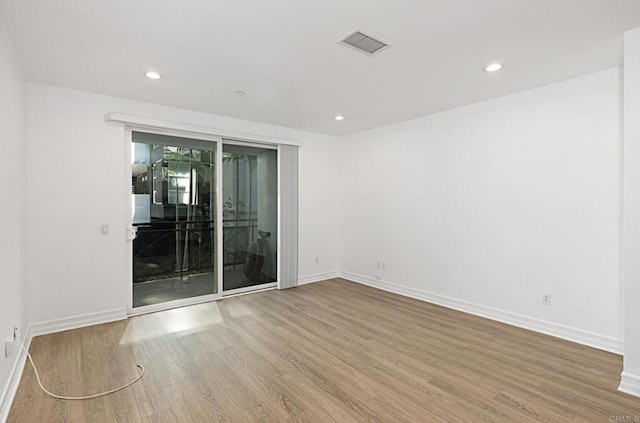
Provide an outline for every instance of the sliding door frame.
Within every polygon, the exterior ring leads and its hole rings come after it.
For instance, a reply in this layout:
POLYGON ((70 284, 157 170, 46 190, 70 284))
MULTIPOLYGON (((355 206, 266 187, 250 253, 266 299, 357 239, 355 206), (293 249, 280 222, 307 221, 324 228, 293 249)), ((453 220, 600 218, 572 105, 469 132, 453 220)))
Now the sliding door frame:
POLYGON ((278 239, 280 239, 281 215, 280 187, 281 183, 280 166, 280 150, 278 144, 257 140, 237 139, 176 129, 159 128, 126 123, 125 128, 125 188, 124 225, 127 239, 126 256, 125 297, 127 301, 127 315, 131 316, 213 301, 226 297, 250 292, 276 288, 280 279, 281 263, 281 243, 278 242, 276 250, 277 281, 228 291, 224 291, 223 220, 223 144, 263 148, 276 150, 278 155, 277 166, 277 201, 278 239), (217 293, 172 301, 140 307, 133 307, 133 251, 132 226, 133 206, 131 192, 132 152, 133 132, 140 132, 191 139, 215 143, 216 189, 216 214, 215 218, 216 244, 216 257, 217 293))
MULTIPOLYGON (((214 143, 216 174, 216 218, 215 229, 217 238, 221 230, 221 226, 218 216, 221 207, 220 203, 219 192, 222 188, 222 182, 220 177, 218 163, 222 145, 222 138, 213 135, 195 134, 172 130, 141 127, 134 125, 125 125, 127 147, 125 148, 126 160, 125 172, 127 176, 127 191, 125 213, 125 224, 128 232, 131 231, 133 210, 131 195, 131 156, 133 137, 133 132, 139 132, 177 137, 210 142, 214 143)), ((216 244, 216 265, 217 293, 176 300, 145 306, 133 307, 133 239, 127 239, 127 275, 126 279, 127 287, 127 311, 129 316, 148 313, 215 300, 222 297, 222 279, 221 252, 216 244)))
MULTIPOLYGON (((224 137, 223 136, 221 146, 221 153, 224 145, 231 145, 267 149, 274 150, 278 153, 277 168, 277 216, 278 228, 277 232, 278 240, 276 251, 276 282, 272 282, 241 288, 230 290, 222 290, 223 296, 227 296, 255 291, 257 290, 268 289, 277 287, 280 275, 280 249, 281 245, 280 241, 280 229, 281 225, 280 216, 280 182, 279 163, 280 165, 279 149, 278 145, 241 140, 231 139, 224 137)), ((222 204, 220 204, 221 209, 220 213, 222 213, 222 204)), ((220 166, 221 170, 222 173, 222 166, 220 166)), ((220 235, 222 236, 222 230, 220 235)))

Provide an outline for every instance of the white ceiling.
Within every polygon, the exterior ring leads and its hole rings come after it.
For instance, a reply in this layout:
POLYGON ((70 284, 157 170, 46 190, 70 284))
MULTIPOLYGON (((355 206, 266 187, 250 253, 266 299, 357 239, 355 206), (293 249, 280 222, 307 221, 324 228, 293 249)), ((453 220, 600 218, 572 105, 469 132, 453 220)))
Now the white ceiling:
POLYGON ((0 7, 29 80, 322 133, 342 135, 392 123, 618 66, 622 63, 622 32, 640 26, 640 0, 176 0, 0 0, 0 7), (394 45, 372 58, 336 44, 337 40, 357 28, 394 45), (481 70, 493 61, 504 62, 504 69, 492 75, 481 70), (143 73, 152 68, 165 76, 157 82, 146 79, 143 73), (343 122, 333 121, 335 113, 347 116, 343 122), (239 89, 247 92, 242 98, 235 94, 239 89))

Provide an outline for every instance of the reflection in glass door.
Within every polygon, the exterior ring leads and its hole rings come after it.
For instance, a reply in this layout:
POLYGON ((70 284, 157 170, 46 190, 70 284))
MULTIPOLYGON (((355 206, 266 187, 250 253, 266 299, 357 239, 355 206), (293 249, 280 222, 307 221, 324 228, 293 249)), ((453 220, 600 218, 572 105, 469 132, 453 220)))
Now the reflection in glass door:
POLYGON ((228 144, 223 144, 222 171, 223 194, 222 198, 223 228, 223 286, 225 292, 240 290, 276 282, 277 278, 278 212, 278 199, 277 150, 228 144))
POLYGON ((132 198, 133 210, 132 223, 137 232, 133 245, 133 307, 140 307, 218 293, 216 257, 216 200, 215 155, 216 143, 140 132, 132 132, 132 198))

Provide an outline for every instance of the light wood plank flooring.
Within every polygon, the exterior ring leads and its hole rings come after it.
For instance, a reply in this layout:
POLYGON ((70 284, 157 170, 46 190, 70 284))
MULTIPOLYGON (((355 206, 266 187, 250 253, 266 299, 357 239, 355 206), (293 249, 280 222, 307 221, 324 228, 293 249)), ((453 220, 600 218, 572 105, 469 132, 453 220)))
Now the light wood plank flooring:
POLYGON ((35 338, 30 349, 43 375, 45 386, 67 395, 87 394, 121 385, 136 375, 135 362, 141 362, 148 372, 136 385, 105 398, 76 402, 49 399, 38 389, 32 369, 26 366, 8 422, 465 422, 611 422, 640 420, 640 399, 617 392, 622 364, 620 356, 341 280, 336 279, 287 290, 263 292, 35 338))

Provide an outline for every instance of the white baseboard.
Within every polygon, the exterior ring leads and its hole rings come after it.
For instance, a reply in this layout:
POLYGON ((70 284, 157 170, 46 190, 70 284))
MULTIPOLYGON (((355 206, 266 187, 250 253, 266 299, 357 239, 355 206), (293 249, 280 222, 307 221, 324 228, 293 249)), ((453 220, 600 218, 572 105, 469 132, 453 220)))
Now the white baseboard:
POLYGON ((121 309, 115 309, 58 319, 40 322, 31 323, 28 330, 32 337, 53 333, 94 325, 127 319, 127 311, 125 307, 121 309))
POLYGON ((336 278, 341 276, 340 271, 331 271, 327 272, 312 274, 298 277, 298 285, 302 285, 321 281, 336 278))
POLYGON ((341 272, 341 277, 348 280, 377 288, 394 293, 486 318, 542 333, 617 354, 623 354, 623 341, 618 339, 578 329, 509 312, 424 291, 417 289, 348 272, 341 272))
POLYGON ((618 389, 620 391, 640 398, 640 376, 634 375, 627 372, 622 372, 620 385, 618 389))
MULTIPOLYGON (((27 357, 27 353, 20 347, 16 345, 16 356, 6 385, 0 397, 0 423, 5 423, 7 419, 14 399, 17 392, 26 361, 27 357)), ((28 330, 27 331, 23 343, 28 351, 32 337, 28 330)))

